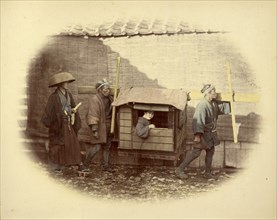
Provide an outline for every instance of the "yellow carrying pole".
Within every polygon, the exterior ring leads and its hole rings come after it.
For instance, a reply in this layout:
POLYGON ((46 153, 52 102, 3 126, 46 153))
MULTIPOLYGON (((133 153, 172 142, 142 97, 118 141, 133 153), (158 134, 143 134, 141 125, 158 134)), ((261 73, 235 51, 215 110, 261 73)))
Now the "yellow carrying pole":
MULTIPOLYGON (((114 99, 116 99, 118 91, 119 80, 119 76, 120 62, 120 57, 118 57, 117 60, 117 64, 116 79, 114 90, 114 99)), ((115 118, 116 108, 114 105, 112 108, 111 128, 111 129, 110 133, 113 134, 114 134, 115 122, 115 118)))
POLYGON ((233 135, 234 143, 237 143, 238 142, 237 137, 237 130, 235 116, 234 101, 233 96, 233 92, 231 80, 231 76, 230 65, 228 61, 226 61, 227 73, 228 82, 229 88, 229 97, 231 108, 232 124, 233 131, 233 135))

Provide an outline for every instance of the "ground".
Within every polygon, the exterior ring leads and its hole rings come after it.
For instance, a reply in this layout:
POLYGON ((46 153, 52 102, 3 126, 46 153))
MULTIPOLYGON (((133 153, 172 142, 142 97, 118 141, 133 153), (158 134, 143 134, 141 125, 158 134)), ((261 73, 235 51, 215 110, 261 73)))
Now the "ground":
POLYGON ((118 165, 113 165, 111 169, 112 172, 105 172, 99 164, 92 164, 91 167, 93 171, 87 177, 79 176, 77 171, 77 167, 66 168, 63 172, 58 173, 48 169, 47 165, 42 163, 36 164, 48 175, 52 176, 56 181, 83 193, 95 198, 106 200, 123 200, 144 201, 163 200, 180 199, 211 191, 217 190, 225 181, 236 176, 238 172, 233 169, 221 169, 213 170, 213 172, 216 176, 216 179, 205 179, 203 176, 204 169, 189 168, 185 171, 189 176, 189 178, 185 180, 178 179, 175 174, 175 167, 169 166, 140 166, 118 165))

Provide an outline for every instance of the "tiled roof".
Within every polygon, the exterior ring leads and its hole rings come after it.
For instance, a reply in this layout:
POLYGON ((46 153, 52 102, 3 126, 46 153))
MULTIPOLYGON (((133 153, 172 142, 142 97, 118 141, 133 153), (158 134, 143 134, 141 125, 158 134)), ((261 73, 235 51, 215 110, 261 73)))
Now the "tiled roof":
POLYGON ((219 33, 224 33, 224 31, 220 31, 208 29, 203 29, 198 27, 192 26, 185 22, 181 21, 182 22, 169 21, 165 22, 157 19, 153 21, 147 20, 146 19, 141 21, 130 20, 126 22, 122 21, 123 20, 118 20, 114 22, 108 22, 98 25, 91 23, 85 26, 80 24, 66 26, 59 34, 62 35, 85 36, 94 37, 117 37, 124 36, 147 35, 161 35, 168 34, 166 35, 179 34, 190 34, 194 33, 199 34, 208 33, 206 34, 219 33))

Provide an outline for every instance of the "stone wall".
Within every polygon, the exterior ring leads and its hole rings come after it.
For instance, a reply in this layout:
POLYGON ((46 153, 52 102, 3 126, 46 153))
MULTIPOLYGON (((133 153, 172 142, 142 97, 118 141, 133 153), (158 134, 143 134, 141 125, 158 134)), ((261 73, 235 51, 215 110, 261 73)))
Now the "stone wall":
MULTIPOLYGON (((27 96, 28 94, 27 131, 40 136, 47 137, 47 129, 42 126, 40 119, 49 96, 54 90, 47 87, 48 78, 59 71, 69 71, 76 77, 76 81, 70 84, 70 90, 73 94, 76 102, 84 102, 79 110, 81 115, 83 125, 80 133, 85 134, 87 129, 85 121, 85 115, 87 107, 87 94, 78 94, 78 86, 94 86, 97 81, 106 77, 111 83, 115 82, 117 56, 121 56, 120 73, 120 87, 138 86, 143 87, 156 87, 192 90, 199 90, 204 83, 211 83, 216 85, 218 92, 228 92, 228 88, 225 61, 229 61, 231 65, 233 88, 236 93, 258 93, 259 89, 255 82, 255 77, 251 74, 251 70, 238 50, 225 39, 226 34, 187 34, 185 35, 159 35, 107 38, 90 37, 86 39, 82 37, 66 36, 56 36, 50 37, 48 42, 30 63, 27 96)), ((246 143, 259 143, 258 135, 260 130, 260 118, 258 114, 257 103, 235 103, 237 122, 241 124, 238 136, 241 147, 246 143)), ((215 161, 222 166, 230 164, 232 160, 237 161, 237 153, 231 153, 231 151, 239 151, 237 146, 232 146, 226 143, 232 141, 231 116, 221 116, 218 123, 218 133, 224 144, 218 151, 215 161)), ((188 143, 192 140, 191 121, 198 100, 191 100, 188 107, 187 136, 188 143)), ((235 161, 232 165, 238 166, 235 161)))

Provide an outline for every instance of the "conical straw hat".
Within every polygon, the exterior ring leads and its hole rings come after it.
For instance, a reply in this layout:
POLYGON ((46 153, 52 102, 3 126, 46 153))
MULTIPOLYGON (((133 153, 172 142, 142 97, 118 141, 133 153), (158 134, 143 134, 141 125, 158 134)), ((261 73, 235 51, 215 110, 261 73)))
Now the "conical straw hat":
POLYGON ((61 83, 66 82, 70 82, 68 83, 75 81, 75 78, 72 76, 73 75, 67 72, 62 72, 57 74, 56 74, 52 76, 49 80, 49 87, 53 87, 56 86, 61 83))

